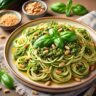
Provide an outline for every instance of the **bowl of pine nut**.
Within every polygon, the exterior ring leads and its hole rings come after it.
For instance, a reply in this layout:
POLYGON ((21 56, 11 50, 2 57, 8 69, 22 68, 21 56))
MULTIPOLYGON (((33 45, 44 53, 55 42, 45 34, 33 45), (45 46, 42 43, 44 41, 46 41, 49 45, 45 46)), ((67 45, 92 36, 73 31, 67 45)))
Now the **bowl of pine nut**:
POLYGON ((23 4, 22 9, 23 13, 30 19, 33 19, 43 17, 46 13, 48 8, 47 4, 43 1, 39 0, 30 0, 32 1, 28 1, 23 4))

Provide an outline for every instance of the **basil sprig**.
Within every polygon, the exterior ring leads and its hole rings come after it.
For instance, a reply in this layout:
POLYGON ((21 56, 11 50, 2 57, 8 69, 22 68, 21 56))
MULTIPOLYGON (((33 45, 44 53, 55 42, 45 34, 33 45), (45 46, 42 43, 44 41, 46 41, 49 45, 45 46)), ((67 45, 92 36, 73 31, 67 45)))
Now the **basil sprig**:
POLYGON ((51 29, 49 29, 49 34, 48 35, 44 35, 40 37, 35 41, 33 46, 36 48, 40 47, 39 48, 50 46, 53 44, 57 45, 56 46, 56 47, 63 48, 65 43, 67 42, 71 42, 75 40, 76 40, 77 37, 76 36, 75 32, 70 31, 66 31, 59 33, 57 29, 55 28, 51 29))
POLYGON ((82 15, 86 14, 87 12, 88 14, 88 11, 84 6, 80 4, 72 5, 73 4, 72 0, 67 0, 67 3, 65 4, 61 2, 57 2, 52 5, 51 6, 51 10, 58 13, 65 13, 67 17, 68 16, 71 16, 72 14, 81 16, 82 15))

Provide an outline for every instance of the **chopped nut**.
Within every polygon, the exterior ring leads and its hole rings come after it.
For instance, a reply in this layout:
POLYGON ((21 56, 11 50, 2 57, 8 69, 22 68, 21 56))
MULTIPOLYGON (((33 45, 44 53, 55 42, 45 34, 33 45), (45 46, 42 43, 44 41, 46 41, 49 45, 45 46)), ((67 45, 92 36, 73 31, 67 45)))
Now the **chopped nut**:
POLYGON ((38 36, 38 33, 34 33, 34 36, 38 36))
POLYGON ((90 67, 90 71, 96 70, 95 69, 95 65, 91 65, 90 67))
POLYGON ((48 47, 44 47, 45 50, 48 50, 48 47))
POLYGON ((0 90, 2 90, 2 87, 0 85, 0 90))
POLYGON ((41 8, 42 6, 43 5, 39 4, 35 7, 37 8, 41 8))
POLYGON ((25 7, 25 11, 29 14, 35 15, 40 14, 45 11, 45 7, 43 6, 42 5, 40 2, 31 2, 33 3, 28 3, 25 7))
MULTIPOLYGON (((48 34, 49 33, 45 31, 44 34, 48 34)), ((43 29, 44 31, 44 28, 43 29)))
POLYGON ((7 37, 4 35, 0 35, 0 39, 5 39, 7 37))
POLYGON ((34 36, 35 39, 37 39, 37 36, 34 36))
POLYGON ((34 95, 38 95, 39 93, 38 92, 33 90, 32 93, 34 95))
POLYGON ((4 92, 5 93, 9 93, 10 91, 10 89, 4 89, 3 93, 4 92))
POLYGON ((33 6, 35 7, 36 6, 38 2, 33 2, 32 5, 33 6))
POLYGON ((46 10, 43 8, 41 9, 40 10, 41 14, 42 13, 46 10))
POLYGON ((69 46, 65 46, 65 49, 69 50, 71 48, 69 46))
POLYGON ((60 70, 56 70, 56 72, 58 75, 62 73, 62 71, 60 70))
POLYGON ((34 12, 40 12, 40 9, 34 9, 34 12))
POLYGON ((44 49, 44 53, 48 53, 48 52, 47 48, 45 51, 44 49))
POLYGON ((53 44, 52 43, 52 48, 55 49, 57 47, 53 44))
POLYGON ((60 28, 59 27, 58 32, 62 31, 62 28, 60 28))
POLYGON ((51 85, 51 81, 48 81, 44 84, 47 86, 51 85))
POLYGON ((80 42, 80 45, 83 45, 83 42, 80 42))
POLYGON ((22 68, 25 68, 25 66, 21 64, 18 65, 22 68))
POLYGON ((94 42, 89 42, 90 47, 91 46, 94 46, 94 42))
POLYGON ((94 42, 94 46, 96 46, 96 42, 94 42))
POLYGON ((64 62, 61 62, 59 65, 59 67, 63 67, 65 65, 64 62))
POLYGON ((79 78, 74 78, 75 81, 80 82, 82 80, 79 78))
POLYGON ((27 44, 26 43, 25 48, 28 48, 29 44, 27 44))
POLYGON ((39 12, 33 12, 33 15, 35 15, 39 12))
POLYGON ((64 53, 65 55, 69 55, 70 54, 70 50, 66 50, 64 53))
MULTIPOLYGON (((43 31, 45 29, 42 27, 38 28, 43 31)), ((44 33, 46 33, 45 31, 44 33)))

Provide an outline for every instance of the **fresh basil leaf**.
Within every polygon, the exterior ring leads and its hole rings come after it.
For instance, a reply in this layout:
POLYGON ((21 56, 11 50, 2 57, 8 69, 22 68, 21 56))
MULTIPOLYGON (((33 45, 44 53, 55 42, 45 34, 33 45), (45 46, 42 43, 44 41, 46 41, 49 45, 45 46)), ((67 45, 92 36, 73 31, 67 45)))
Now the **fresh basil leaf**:
POLYGON ((89 12, 88 11, 84 6, 80 4, 77 4, 73 6, 72 9, 72 10, 75 15, 79 15, 80 16, 85 14, 89 12))
POLYGON ((73 0, 69 0, 67 1, 66 10, 66 16, 70 16, 71 14, 72 1, 73 0))
POLYGON ((65 4, 61 2, 58 2, 52 5, 51 6, 51 10, 58 13, 64 13, 66 9, 66 5, 65 4))

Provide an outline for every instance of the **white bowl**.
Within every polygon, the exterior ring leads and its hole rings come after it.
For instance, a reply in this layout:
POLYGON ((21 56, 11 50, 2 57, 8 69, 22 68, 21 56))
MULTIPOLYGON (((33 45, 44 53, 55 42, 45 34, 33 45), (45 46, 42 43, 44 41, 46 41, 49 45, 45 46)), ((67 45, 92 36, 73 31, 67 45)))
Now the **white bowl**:
POLYGON ((43 17, 46 13, 48 9, 48 8, 47 4, 43 1, 39 0, 32 0, 25 2, 22 7, 22 10, 25 15, 30 19, 33 19, 43 17), (29 14, 25 11, 25 7, 28 3, 32 3, 30 2, 39 2, 44 6, 45 10, 43 13, 36 15, 29 14))

